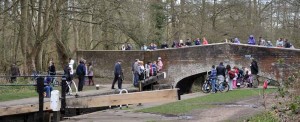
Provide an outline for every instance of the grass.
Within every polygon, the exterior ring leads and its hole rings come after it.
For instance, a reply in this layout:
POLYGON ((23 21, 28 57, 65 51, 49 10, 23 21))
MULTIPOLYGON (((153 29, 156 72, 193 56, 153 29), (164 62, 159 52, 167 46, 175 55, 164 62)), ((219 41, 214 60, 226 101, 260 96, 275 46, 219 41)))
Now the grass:
MULTIPOLYGON (((13 100, 27 98, 34 97, 38 97, 38 94, 36 90, 35 86, 0 86, 0 102, 13 100)), ((84 86, 83 89, 83 91, 91 90, 95 90, 96 89, 95 86, 84 86)), ((25 81, 19 81, 16 83, 13 84, 30 84, 29 82, 25 81)), ((57 87, 53 87, 53 90, 60 90, 61 92, 61 87, 59 86, 55 86, 57 87)), ((75 91, 75 89, 73 84, 72 83, 72 89, 74 93, 75 91)), ((0 83, 1 84, 6 84, 4 83, 0 83)), ((100 89, 102 88, 101 86, 100 89)))
POLYGON ((277 116, 273 114, 275 113, 269 112, 265 112, 258 114, 250 118, 249 117, 249 122, 280 122, 280 120, 276 117, 277 116))
MULTIPOLYGON (((6 101, 18 99, 25 98, 33 97, 38 96, 38 92, 37 94, 36 90, 34 86, 0 86, 0 101, 6 101)), ((22 84, 20 83, 14 83, 17 84, 22 84)), ((24 84, 26 84, 25 82, 24 84)))
MULTIPOLYGON (((162 105, 154 107, 138 110, 138 112, 143 112, 152 113, 165 114, 178 115, 186 113, 196 109, 204 109, 214 107, 216 106, 211 104, 214 103, 229 103, 233 102, 250 97, 256 96, 262 94, 262 89, 254 89, 248 90, 242 89, 244 90, 236 90, 225 93, 210 94, 205 96, 179 101, 162 105)), ((275 92, 277 90, 275 89, 267 89, 266 92, 267 93, 275 92)))

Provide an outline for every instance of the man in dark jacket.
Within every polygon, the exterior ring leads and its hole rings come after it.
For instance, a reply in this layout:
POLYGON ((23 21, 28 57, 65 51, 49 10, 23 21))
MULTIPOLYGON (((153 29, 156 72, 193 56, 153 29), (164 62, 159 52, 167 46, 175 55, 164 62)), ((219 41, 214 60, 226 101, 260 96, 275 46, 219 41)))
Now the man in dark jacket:
POLYGON ((86 74, 86 68, 83 60, 82 60, 78 63, 81 63, 77 66, 76 73, 78 77, 79 82, 78 83, 78 91, 82 91, 83 89, 84 82, 84 78, 86 74))
POLYGON ((216 76, 217 74, 217 82, 218 80, 217 84, 218 83, 224 82, 225 78, 225 76, 226 70, 224 64, 223 66, 223 62, 220 62, 219 67, 218 65, 216 69, 217 73, 216 76))
POLYGON ((121 62, 123 61, 120 60, 115 64, 114 69, 114 78, 111 89, 115 89, 114 86, 116 82, 117 80, 118 82, 118 89, 122 89, 122 71, 121 62))
POLYGON ((16 81, 16 76, 20 76, 20 71, 18 67, 17 68, 16 64, 12 64, 11 69, 10 73, 11 71, 11 77, 12 75, 11 79, 11 83, 14 83, 12 82, 16 81))
MULTIPOLYGON (((66 78, 66 81, 68 85, 69 83, 70 88, 71 86, 72 81, 71 77, 71 73, 70 75, 71 67, 70 69, 69 65, 66 65, 64 69, 64 78, 66 78)), ((69 91, 70 91, 69 87, 67 85, 66 87, 66 93, 71 94, 69 91)))
POLYGON ((253 82, 252 80, 253 86, 255 88, 259 87, 258 86, 258 81, 259 83, 257 75, 259 71, 258 70, 258 66, 256 61, 253 57, 252 59, 251 66, 250 65, 252 77, 253 82))

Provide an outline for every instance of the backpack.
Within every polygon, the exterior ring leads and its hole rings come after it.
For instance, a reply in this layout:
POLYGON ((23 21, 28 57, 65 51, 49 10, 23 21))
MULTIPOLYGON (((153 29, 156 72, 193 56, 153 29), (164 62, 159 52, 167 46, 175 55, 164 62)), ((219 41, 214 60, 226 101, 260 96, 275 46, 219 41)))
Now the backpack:
POLYGON ((151 74, 152 76, 156 76, 157 74, 157 68, 155 64, 153 64, 151 68, 152 68, 151 71, 152 71, 151 74))
POLYGON ((145 72, 143 70, 140 75, 139 73, 139 80, 144 80, 145 78, 145 72))
POLYGON ((229 71, 228 74, 229 74, 229 78, 232 79, 235 77, 235 72, 233 71, 229 71))

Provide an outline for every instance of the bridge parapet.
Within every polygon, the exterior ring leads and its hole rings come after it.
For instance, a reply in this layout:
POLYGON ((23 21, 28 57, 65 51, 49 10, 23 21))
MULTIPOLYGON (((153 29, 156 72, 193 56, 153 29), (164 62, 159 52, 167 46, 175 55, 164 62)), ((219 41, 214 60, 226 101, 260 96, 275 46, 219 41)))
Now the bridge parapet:
POLYGON ((250 56, 257 59, 259 67, 260 72, 259 74, 270 78, 280 80, 289 75, 300 68, 300 50, 298 49, 268 48, 270 47, 255 46, 240 44, 220 43, 216 44, 212 44, 199 46, 195 46, 180 48, 175 48, 165 49, 150 51, 105 51, 101 50, 93 51, 77 51, 78 59, 83 58, 94 63, 95 77, 104 77, 113 78, 113 72, 114 62, 119 59, 123 60, 122 68, 124 69, 125 83, 131 83, 132 77, 131 70, 131 66, 135 59, 139 59, 145 62, 157 60, 158 57, 161 57, 164 64, 163 69, 168 74, 166 79, 161 82, 166 83, 172 83, 176 85, 176 83, 186 77, 208 71, 210 70, 212 65, 217 65, 221 62, 224 62, 225 65, 230 64, 231 66, 235 66, 242 67, 242 66, 249 67, 251 61, 248 56, 250 56), (285 63, 283 64, 278 63, 279 58, 285 63))

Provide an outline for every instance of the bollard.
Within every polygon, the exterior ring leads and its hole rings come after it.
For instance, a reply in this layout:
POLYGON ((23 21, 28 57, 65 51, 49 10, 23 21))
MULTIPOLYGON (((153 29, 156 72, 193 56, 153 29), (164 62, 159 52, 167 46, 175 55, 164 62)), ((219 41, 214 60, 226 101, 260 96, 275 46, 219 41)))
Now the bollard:
POLYGON ((98 84, 94 85, 96 86, 96 90, 99 90, 100 85, 98 84))
POLYGON ((52 108, 53 114, 53 122, 59 122, 60 120, 60 110, 61 106, 59 98, 59 92, 58 90, 54 90, 51 92, 50 105, 51 110, 52 108))
POLYGON ((37 80, 37 89, 39 96, 39 110, 38 114, 39 122, 43 122, 44 120, 43 121, 44 113, 43 115, 44 96, 44 78, 42 77, 38 77, 37 80))

